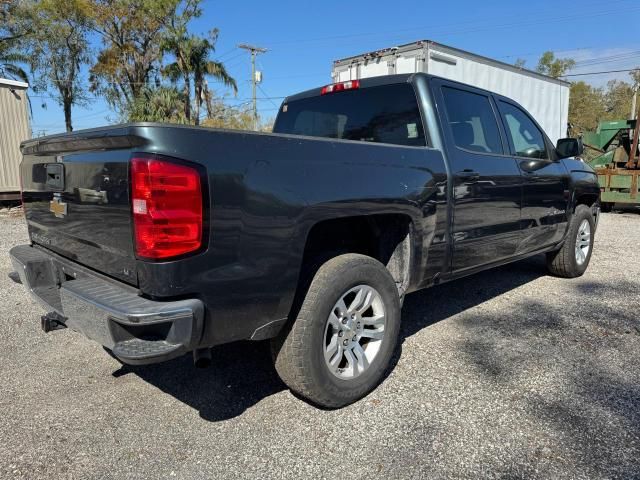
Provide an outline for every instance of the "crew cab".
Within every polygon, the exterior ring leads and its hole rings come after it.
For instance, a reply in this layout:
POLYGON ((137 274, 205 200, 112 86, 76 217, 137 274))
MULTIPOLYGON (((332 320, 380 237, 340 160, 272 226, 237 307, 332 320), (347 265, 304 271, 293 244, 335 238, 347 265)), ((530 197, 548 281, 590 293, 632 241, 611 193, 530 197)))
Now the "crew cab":
POLYGON ((520 105, 503 96, 419 72, 338 83, 290 96, 281 104, 272 134, 150 123, 126 124, 34 139, 23 143, 21 171, 24 207, 31 243, 13 248, 9 254, 23 284, 48 311, 41 319, 45 332, 70 326, 100 344, 124 364, 160 363, 192 351, 197 364, 207 364, 212 346, 240 340, 270 340, 276 371, 290 388, 319 406, 340 407, 363 397, 380 383, 397 343, 403 298, 408 293, 533 255, 546 254, 550 273, 564 277, 581 276, 589 265, 598 215, 600 190, 594 171, 578 158, 582 146, 577 139, 561 139, 555 147, 536 122, 520 105))

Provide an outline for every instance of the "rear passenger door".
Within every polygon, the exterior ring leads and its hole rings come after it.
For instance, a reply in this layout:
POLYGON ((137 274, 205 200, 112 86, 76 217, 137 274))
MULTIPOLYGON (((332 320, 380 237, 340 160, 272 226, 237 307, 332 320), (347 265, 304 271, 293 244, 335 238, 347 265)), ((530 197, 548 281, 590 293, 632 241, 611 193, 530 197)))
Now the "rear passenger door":
POLYGON ((433 80, 438 111, 442 121, 453 182, 454 195, 453 216, 453 248, 452 271, 461 271, 488 264, 512 256, 516 251, 520 238, 519 228, 521 211, 522 187, 521 173, 514 158, 509 154, 493 97, 486 92, 452 82, 433 80))
POLYGON ((563 164, 555 160, 555 151, 542 130, 526 111, 514 103, 498 97, 497 102, 500 111, 510 150, 522 173, 523 179, 523 196, 521 230, 522 236, 518 253, 532 252, 561 241, 567 226, 567 208, 569 189, 569 175, 563 164))

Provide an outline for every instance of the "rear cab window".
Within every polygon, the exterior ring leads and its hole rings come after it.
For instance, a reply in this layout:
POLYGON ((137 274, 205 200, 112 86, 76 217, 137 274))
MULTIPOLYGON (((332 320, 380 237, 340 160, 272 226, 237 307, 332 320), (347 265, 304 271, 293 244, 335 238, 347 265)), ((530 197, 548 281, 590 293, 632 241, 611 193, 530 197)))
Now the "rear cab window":
POLYGON ((409 146, 426 146, 426 139, 415 92, 411 84, 403 83, 348 90, 289 101, 281 106, 273 131, 279 133, 348 140, 409 146))
POLYGON ((488 154, 503 154, 503 148, 496 117, 488 96, 452 87, 444 86, 442 89, 448 120, 456 147, 470 152, 488 154))

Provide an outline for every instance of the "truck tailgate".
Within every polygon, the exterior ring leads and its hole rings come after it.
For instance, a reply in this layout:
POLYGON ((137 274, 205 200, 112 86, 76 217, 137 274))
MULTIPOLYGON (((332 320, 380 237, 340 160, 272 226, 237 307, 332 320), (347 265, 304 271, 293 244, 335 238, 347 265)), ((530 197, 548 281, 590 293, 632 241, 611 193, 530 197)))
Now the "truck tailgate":
POLYGON ((40 245, 76 262, 133 285, 137 285, 136 262, 134 252, 129 186, 129 162, 132 150, 140 140, 127 135, 125 129, 113 128, 105 130, 85 132, 81 135, 75 134, 30 141, 22 145, 23 156, 21 176, 25 214, 32 243, 40 245))

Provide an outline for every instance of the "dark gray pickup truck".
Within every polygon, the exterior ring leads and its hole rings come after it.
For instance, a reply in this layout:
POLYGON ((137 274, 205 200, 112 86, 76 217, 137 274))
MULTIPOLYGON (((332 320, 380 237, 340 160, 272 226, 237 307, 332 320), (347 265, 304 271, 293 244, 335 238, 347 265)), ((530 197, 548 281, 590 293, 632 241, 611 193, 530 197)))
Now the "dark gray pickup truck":
POLYGON ((25 212, 32 244, 12 248, 10 255, 22 282, 49 312, 41 318, 45 332, 69 326, 101 344, 123 363, 133 364, 158 363, 192 351, 197 364, 206 364, 213 346, 231 341, 271 339, 275 369, 290 388, 319 406, 338 407, 362 398, 380 382, 397 343, 402 300, 407 293, 533 255, 546 253, 551 273, 565 277, 581 276, 589 264, 599 209, 599 186, 593 170, 579 159, 581 143, 567 138, 554 147, 533 118, 515 102, 490 92, 423 74, 382 77, 334 84, 288 97, 280 108, 272 134, 143 123, 113 126, 25 141, 21 169, 25 212))

